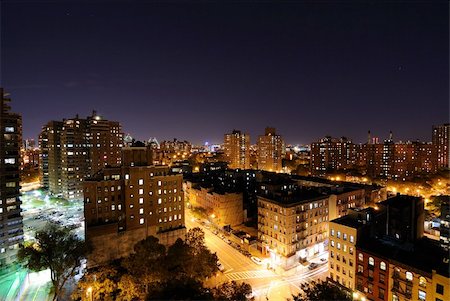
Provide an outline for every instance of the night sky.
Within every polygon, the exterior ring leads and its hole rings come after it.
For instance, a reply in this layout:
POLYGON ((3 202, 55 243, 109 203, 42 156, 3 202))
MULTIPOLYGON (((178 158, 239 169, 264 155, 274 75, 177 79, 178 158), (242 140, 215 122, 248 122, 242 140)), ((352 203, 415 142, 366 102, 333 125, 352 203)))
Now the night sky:
POLYGON ((37 136, 42 125, 50 120, 89 114, 94 108, 108 119, 121 121, 124 131, 142 140, 157 136, 158 140, 177 138, 195 142, 222 142, 224 133, 236 128, 250 133, 253 143, 266 126, 274 126, 288 143, 308 143, 326 135, 351 137, 356 142, 364 142, 370 128, 374 137, 387 138, 389 130, 393 130, 395 140, 417 139, 431 141, 431 125, 449 122, 449 36, 448 1, 442 1, 431 4, 426 2, 379 3, 375 4, 325 1, 276 4, 263 3, 231 4, 187 4, 178 1, 170 3, 99 1, 1 1, 1 85, 12 95, 13 109, 23 115, 24 138, 37 136))

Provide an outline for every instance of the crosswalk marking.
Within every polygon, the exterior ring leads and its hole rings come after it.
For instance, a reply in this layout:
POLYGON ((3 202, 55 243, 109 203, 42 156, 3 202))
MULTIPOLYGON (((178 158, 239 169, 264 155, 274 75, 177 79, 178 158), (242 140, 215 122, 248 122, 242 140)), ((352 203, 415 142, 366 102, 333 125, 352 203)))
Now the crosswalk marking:
POLYGON ((255 271, 248 271, 242 272, 228 273, 224 275, 230 280, 240 280, 256 278, 267 278, 276 276, 273 272, 265 270, 259 270, 255 271))

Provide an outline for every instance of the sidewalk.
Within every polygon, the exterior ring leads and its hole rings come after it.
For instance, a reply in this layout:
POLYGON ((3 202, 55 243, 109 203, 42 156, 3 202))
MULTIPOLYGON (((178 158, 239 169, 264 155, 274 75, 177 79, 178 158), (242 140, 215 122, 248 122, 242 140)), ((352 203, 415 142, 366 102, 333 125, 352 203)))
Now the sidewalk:
POLYGON ((28 278, 29 283, 22 295, 19 301, 50 301, 54 298, 50 291, 51 287, 50 274, 50 270, 43 270, 45 271, 29 273, 28 278))

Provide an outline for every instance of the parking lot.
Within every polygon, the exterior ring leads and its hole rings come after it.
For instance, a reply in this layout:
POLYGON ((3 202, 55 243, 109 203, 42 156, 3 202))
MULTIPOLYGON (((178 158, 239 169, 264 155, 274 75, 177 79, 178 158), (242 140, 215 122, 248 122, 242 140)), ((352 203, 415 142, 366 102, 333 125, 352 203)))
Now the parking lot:
POLYGON ((31 190, 23 193, 21 197, 22 205, 21 204, 24 227, 24 231, 25 241, 30 241, 34 240, 36 231, 42 229, 47 223, 51 223, 67 227, 75 231, 75 232, 79 237, 84 239, 84 223, 83 204, 82 200, 73 200, 69 201, 48 195, 45 191, 39 190, 31 190))

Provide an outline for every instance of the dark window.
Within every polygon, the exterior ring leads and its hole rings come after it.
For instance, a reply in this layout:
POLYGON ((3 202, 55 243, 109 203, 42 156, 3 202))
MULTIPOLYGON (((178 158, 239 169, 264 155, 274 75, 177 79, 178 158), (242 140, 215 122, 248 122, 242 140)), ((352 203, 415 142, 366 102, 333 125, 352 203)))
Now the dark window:
POLYGON ((385 282, 385 275, 383 274, 379 274, 379 282, 384 284, 385 282))
POLYGON ((436 293, 443 295, 444 293, 444 286, 440 284, 437 284, 436 287, 436 293))
POLYGON ((384 299, 385 297, 385 290, 381 288, 379 288, 379 292, 378 296, 380 299, 384 299))

